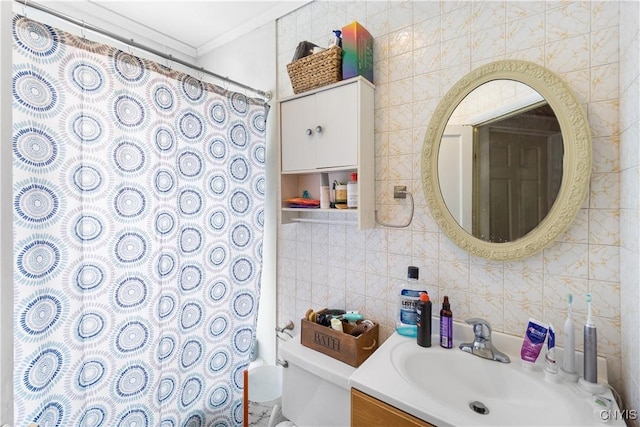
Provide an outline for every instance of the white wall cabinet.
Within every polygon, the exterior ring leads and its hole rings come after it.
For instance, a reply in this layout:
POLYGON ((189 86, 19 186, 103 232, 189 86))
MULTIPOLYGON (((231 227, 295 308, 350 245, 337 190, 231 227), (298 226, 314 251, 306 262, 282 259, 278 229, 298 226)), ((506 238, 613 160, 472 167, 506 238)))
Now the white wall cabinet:
MULTIPOLYGON (((281 200, 301 196, 305 189, 316 199, 320 198, 320 187, 323 176, 331 184, 335 179, 346 184, 352 172, 358 173, 358 209, 313 209, 312 212, 323 212, 329 214, 345 214, 362 229, 375 226, 374 153, 374 86, 362 77, 356 77, 281 100, 278 104, 280 122, 281 200)), ((301 213, 311 209, 290 208, 282 201, 281 223, 288 223, 299 218, 301 213)))
POLYGON ((358 109, 358 84, 347 84, 336 88, 297 98, 281 104, 282 130, 282 171, 286 172, 334 167, 357 167, 358 109))

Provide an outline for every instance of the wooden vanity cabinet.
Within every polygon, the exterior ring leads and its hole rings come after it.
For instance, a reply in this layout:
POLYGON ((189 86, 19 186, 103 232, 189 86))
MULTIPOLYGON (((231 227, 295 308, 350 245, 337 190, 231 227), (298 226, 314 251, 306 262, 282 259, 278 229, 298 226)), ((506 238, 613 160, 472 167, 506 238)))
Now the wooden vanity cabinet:
POLYGON ((435 426, 383 402, 356 389, 351 388, 351 427, 358 427, 435 427, 435 426))

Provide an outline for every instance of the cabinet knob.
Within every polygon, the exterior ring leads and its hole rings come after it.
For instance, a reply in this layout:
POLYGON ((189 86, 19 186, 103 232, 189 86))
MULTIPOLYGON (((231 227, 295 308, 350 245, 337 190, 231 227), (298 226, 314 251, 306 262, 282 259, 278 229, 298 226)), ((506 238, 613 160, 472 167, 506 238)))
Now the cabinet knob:
POLYGON ((306 129, 305 133, 308 135, 312 135, 313 131, 309 128, 307 129, 306 129))
POLYGON ((320 133, 322 132, 322 128, 321 126, 317 126, 315 130, 316 130, 316 132, 320 133))

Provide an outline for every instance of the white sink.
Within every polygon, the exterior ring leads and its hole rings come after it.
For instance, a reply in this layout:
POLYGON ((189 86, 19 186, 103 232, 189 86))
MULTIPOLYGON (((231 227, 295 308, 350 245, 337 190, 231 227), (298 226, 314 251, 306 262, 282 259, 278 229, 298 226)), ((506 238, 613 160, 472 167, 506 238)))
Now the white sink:
MULTIPOLYGON (((351 376, 349 385, 419 418, 438 426, 455 425, 493 426, 520 425, 553 426, 602 426, 598 410, 593 406, 591 395, 578 388, 576 383, 553 383, 546 380, 542 368, 543 353, 533 370, 526 370, 521 365, 519 355, 521 341, 515 337, 494 333, 494 347, 510 356, 512 363, 505 363, 489 360, 461 351, 458 346, 461 341, 471 341, 472 332, 463 325, 456 325, 453 349, 439 347, 436 334, 432 338, 433 346, 428 348, 419 347, 413 339, 394 334, 362 365, 351 376)), ((599 365, 605 373, 599 378, 606 380, 606 362, 602 358, 599 365)), ((625 425, 623 421, 610 420, 607 425, 625 425)), ((612 392, 607 389, 604 395, 613 401, 612 392)))
POLYGON ((542 379, 539 375, 523 370, 519 362, 506 364, 481 358, 462 351, 457 348, 445 349, 438 346, 427 349, 418 346, 412 341, 404 341, 395 346, 391 351, 392 365, 403 379, 418 390, 434 390, 434 385, 441 384, 431 396, 439 405, 448 407, 452 411, 466 411, 474 415, 470 406, 471 402, 481 402, 488 411, 484 414, 478 414, 478 418, 494 426, 501 420, 508 420, 510 425, 524 414, 536 413, 536 425, 569 425, 571 421, 571 413, 557 403, 563 400, 563 396, 560 389, 566 387, 555 387, 542 379))

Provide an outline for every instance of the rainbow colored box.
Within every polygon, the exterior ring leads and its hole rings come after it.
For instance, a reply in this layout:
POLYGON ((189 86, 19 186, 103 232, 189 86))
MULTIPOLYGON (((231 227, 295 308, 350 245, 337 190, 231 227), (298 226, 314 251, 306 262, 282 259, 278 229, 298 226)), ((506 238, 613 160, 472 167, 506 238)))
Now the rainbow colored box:
POLYGON ((342 78, 346 79, 360 75, 373 83, 373 38, 367 30, 360 24, 356 20, 342 28, 342 78))

